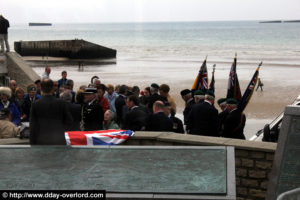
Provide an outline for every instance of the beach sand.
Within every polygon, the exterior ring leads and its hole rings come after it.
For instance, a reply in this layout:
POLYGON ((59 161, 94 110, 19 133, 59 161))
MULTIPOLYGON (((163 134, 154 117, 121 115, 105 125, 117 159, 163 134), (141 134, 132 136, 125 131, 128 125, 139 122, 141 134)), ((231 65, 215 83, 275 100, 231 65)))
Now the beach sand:
MULTIPOLYGON (((102 83, 115 85, 120 84, 125 84, 131 86, 137 85, 142 89, 148 86, 152 83, 162 84, 164 83, 169 85, 171 89, 170 94, 177 103, 177 117, 183 118, 182 114, 185 104, 180 95, 181 89, 191 88, 202 62, 170 62, 166 61, 160 62, 149 60, 134 61, 123 59, 125 60, 118 60, 117 64, 113 65, 103 65, 99 66, 87 65, 84 66, 84 71, 78 71, 78 66, 66 66, 64 63, 56 64, 47 63, 52 67, 51 78, 57 80, 61 78, 61 71, 67 70, 68 74, 68 78, 73 79, 75 83, 75 90, 81 85, 88 85, 92 76, 96 75, 100 77, 102 83)), ((248 139, 260 129, 262 129, 265 123, 269 122, 283 111, 286 105, 291 104, 300 93, 300 66, 296 64, 295 65, 273 64, 273 62, 263 64, 260 70, 260 78, 264 85, 262 90, 254 91, 253 95, 245 111, 247 119, 245 130, 245 134, 248 139)), ((219 62, 216 67, 215 76, 216 100, 226 96, 229 72, 232 63, 219 62)), ((258 60, 256 65, 246 62, 238 62, 237 71, 242 94, 243 94, 252 77, 259 62, 258 60)), ((43 73, 45 64, 35 64, 33 68, 40 76, 43 73)), ((213 62, 207 62, 208 72, 210 81, 213 62)))

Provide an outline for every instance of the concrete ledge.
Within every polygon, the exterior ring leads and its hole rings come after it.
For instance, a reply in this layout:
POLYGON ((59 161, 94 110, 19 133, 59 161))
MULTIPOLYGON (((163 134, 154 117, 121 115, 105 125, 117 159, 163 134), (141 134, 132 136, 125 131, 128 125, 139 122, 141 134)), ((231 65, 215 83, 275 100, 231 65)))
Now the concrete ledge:
POLYGON ((7 60, 8 76, 17 81, 18 84, 20 88, 26 89, 28 85, 33 83, 37 80, 42 78, 38 75, 36 73, 22 58, 20 55, 14 52, 10 52, 6 54, 7 56, 7 60))
POLYGON ((13 138, 9 138, 5 139, 0 139, 0 145, 18 145, 29 144, 29 139, 25 139, 13 138))
POLYGON ((192 135, 172 133, 150 132, 135 132, 135 135, 128 141, 130 144, 130 140, 155 140, 161 142, 167 142, 172 143, 180 145, 180 144, 193 145, 216 146, 216 145, 227 146, 233 146, 238 149, 252 150, 256 150, 257 151, 262 150, 268 152, 275 152, 277 145, 276 143, 264 142, 257 142, 244 140, 225 138, 210 137, 204 136, 192 135))

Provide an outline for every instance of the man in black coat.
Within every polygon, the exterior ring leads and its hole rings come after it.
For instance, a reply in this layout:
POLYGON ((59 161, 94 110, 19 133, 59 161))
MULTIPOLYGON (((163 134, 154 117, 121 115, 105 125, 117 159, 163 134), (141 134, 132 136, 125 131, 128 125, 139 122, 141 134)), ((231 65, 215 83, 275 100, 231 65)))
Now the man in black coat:
POLYGON ((168 118, 164 112, 164 102, 160 101, 156 101, 153 105, 153 114, 151 114, 148 118, 148 120, 146 128, 147 131, 159 131, 172 132, 173 130, 173 125, 172 121, 168 118))
MULTIPOLYGON (((183 100, 186 102, 186 106, 183 112, 184 120, 184 124, 187 125, 187 120, 192 107, 195 103, 195 102, 192 96, 192 92, 188 89, 185 89, 181 91, 181 95, 183 100)), ((187 126, 187 130, 188 132, 188 128, 187 126)))
POLYGON ((137 131, 145 130, 147 117, 148 116, 147 114, 141 106, 139 106, 139 101, 138 97, 134 95, 130 95, 126 100, 126 104, 129 110, 126 115, 125 117, 124 124, 122 128, 123 129, 137 131))
POLYGON ((215 96, 214 95, 211 91, 207 91, 206 95, 205 96, 205 101, 202 103, 195 104, 192 108, 192 109, 188 117, 187 124, 187 129, 190 130, 189 134, 208 136, 218 136, 218 112, 216 108, 214 106, 214 100, 215 96))
POLYGON ((117 123, 121 128, 123 121, 124 121, 123 116, 126 116, 123 113, 123 107, 126 106, 126 97, 125 95, 127 90, 127 86, 125 85, 121 85, 119 91, 119 95, 116 100, 115 103, 117 118, 116 123, 117 121, 117 123))
POLYGON ((104 114, 102 108, 98 102, 96 94, 98 89, 94 88, 86 88, 84 93, 85 97, 84 101, 85 103, 82 108, 82 127, 83 131, 103 130, 103 127, 104 114))
POLYGON ((41 96, 37 95, 37 89, 35 85, 36 84, 30 84, 27 88, 28 95, 24 97, 24 102, 22 106, 23 114, 21 117, 21 120, 25 122, 28 122, 29 120, 31 107, 33 102, 41 98, 39 97, 41 96))
POLYGON ((245 139, 244 133, 243 132, 245 125, 246 121, 246 117, 241 111, 237 109, 237 106, 238 102, 234 99, 229 99, 225 102, 227 102, 227 109, 229 113, 228 114, 224 122, 224 128, 222 136, 227 138, 244 139, 245 139))
POLYGON ((53 96, 53 88, 54 82, 50 79, 44 79, 41 84, 43 95, 43 97, 32 104, 31 108, 30 121, 30 145, 66 145, 65 135, 65 131, 71 126, 72 122, 72 116, 69 109, 68 104, 62 100, 58 99, 53 96))
POLYGON ((181 120, 179 118, 175 117, 175 114, 169 102, 166 102, 165 105, 165 112, 166 116, 168 116, 171 120, 173 125, 172 130, 173 132, 178 133, 184 133, 184 129, 183 124, 181 120))
POLYGON ((4 52, 4 42, 6 47, 6 52, 9 52, 10 50, 8 39, 8 29, 10 26, 9 21, 6 19, 0 14, 0 41, 1 49, 0 53, 3 52, 4 52))

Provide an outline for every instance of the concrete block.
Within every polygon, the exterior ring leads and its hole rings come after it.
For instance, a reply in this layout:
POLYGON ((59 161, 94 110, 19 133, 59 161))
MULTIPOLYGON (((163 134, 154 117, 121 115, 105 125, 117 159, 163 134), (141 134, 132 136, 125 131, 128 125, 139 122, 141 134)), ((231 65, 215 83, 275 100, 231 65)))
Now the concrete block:
POLYGON ((256 198, 254 199, 262 198, 260 199, 264 199, 266 196, 266 191, 262 190, 254 189, 249 189, 249 195, 253 196, 254 197, 256 198))
POLYGON ((241 197, 242 196, 247 196, 248 194, 247 188, 245 187, 237 187, 237 196, 241 197))
POLYGON ((267 153, 261 152, 253 151, 250 153, 250 157, 252 158, 261 159, 265 158, 265 154, 267 153))
POLYGON ((254 165, 254 161, 250 159, 241 159, 242 163, 242 166, 245 167, 253 167, 254 165))
POLYGON ((259 169, 269 169, 269 171, 272 167, 272 162, 268 161, 256 161, 255 163, 255 167, 259 169))
POLYGON ((266 178, 267 176, 266 172, 264 171, 253 170, 249 170, 248 174, 250 178, 266 178))
POLYGON ((249 153, 247 150, 236 149, 235 154, 236 157, 245 157, 243 158, 248 157, 249 153))
POLYGON ((236 171, 236 176, 239 177, 247 177, 247 169, 237 168, 236 171))
POLYGON ((251 179, 247 179, 243 178, 242 180, 241 178, 241 186, 252 187, 258 187, 259 185, 257 180, 251 179))

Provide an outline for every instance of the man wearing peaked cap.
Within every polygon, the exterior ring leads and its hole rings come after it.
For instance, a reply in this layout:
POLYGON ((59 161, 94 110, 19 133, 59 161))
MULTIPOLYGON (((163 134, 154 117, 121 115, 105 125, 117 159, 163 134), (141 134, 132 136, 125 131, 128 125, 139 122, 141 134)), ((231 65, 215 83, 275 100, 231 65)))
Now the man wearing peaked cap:
POLYGON ((228 111, 228 114, 224 122, 224 128, 222 136, 227 138, 244 139, 245 139, 245 136, 243 132, 245 126, 246 120, 246 116, 241 111, 237 109, 238 103, 238 101, 234 99, 228 99, 226 100, 227 106, 226 110, 228 111))
MULTIPOLYGON (((189 114, 192 108, 192 107, 195 103, 194 99, 193 99, 191 91, 189 89, 185 89, 180 92, 180 93, 182 97, 182 99, 186 102, 186 106, 183 112, 184 118, 184 124, 187 125, 187 122, 189 114)), ((187 131, 189 131, 188 128, 187 126, 187 131)))
POLYGON ((24 102, 22 106, 23 114, 22 112, 21 120, 26 122, 29 121, 31 107, 32 105, 32 103, 41 98, 40 95, 37 95, 37 89, 35 84, 30 84, 27 88, 28 96, 27 94, 24 98, 24 102))
POLYGON ((97 89, 95 88, 86 88, 84 94, 84 100, 85 104, 82 107, 82 111, 81 130, 85 131, 102 130, 103 128, 104 113, 101 106, 98 102, 96 92, 97 94, 97 89))
POLYGON ((209 136, 215 136, 215 137, 219 136, 218 133, 218 112, 216 108, 214 106, 214 94, 213 92, 208 90, 205 95, 205 99, 203 103, 199 103, 194 105, 188 117, 187 124, 187 129, 190 130, 190 134, 209 136))
POLYGON ((205 97, 205 93, 204 92, 200 90, 196 90, 194 93, 195 104, 196 103, 200 103, 204 102, 205 97))

